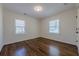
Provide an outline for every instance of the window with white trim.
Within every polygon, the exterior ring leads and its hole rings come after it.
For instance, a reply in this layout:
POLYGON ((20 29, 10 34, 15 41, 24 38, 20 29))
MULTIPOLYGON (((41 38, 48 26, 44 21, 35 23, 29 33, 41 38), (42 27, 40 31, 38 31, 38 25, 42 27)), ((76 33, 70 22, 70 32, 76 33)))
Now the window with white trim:
POLYGON ((59 20, 57 19, 58 20, 53 20, 49 22, 49 33, 59 33, 59 20))
POLYGON ((21 34, 25 33, 25 22, 26 21, 17 19, 15 20, 16 26, 16 34, 21 34))

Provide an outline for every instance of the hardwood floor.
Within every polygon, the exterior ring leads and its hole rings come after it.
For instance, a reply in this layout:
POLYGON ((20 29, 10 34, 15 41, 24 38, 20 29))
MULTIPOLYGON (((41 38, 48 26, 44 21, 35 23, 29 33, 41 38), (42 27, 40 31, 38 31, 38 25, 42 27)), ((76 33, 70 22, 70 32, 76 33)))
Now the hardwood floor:
POLYGON ((73 45, 67 44, 60 42, 48 39, 44 38, 43 38, 39 37, 41 38, 31 39, 33 40, 28 40, 24 41, 11 44, 5 45, 2 50, 1 52, 1 56, 77 56, 78 55, 77 51, 78 53, 77 48, 77 47, 73 45))

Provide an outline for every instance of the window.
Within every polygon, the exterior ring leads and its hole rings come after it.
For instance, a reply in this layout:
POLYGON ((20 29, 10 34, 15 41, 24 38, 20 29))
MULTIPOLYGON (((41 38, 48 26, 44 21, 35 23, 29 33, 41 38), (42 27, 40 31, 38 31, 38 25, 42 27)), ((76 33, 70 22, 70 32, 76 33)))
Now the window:
POLYGON ((25 24, 24 20, 22 20, 16 19, 15 24, 16 22, 16 34, 20 34, 25 32, 25 24))
POLYGON ((59 20, 53 20, 49 22, 49 32, 52 33, 59 33, 59 20))

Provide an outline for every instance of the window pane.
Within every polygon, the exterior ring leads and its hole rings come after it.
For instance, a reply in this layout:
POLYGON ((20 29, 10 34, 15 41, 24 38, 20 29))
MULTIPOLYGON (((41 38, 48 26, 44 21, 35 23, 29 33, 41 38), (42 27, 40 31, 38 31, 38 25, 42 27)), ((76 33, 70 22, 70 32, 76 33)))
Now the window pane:
POLYGON ((25 26, 25 24, 23 20, 16 20, 16 26, 25 26))
POLYGON ((52 33, 59 33, 59 20, 52 20, 54 21, 50 21, 49 24, 49 32, 52 33))
POLYGON ((25 31, 25 22, 22 20, 16 20, 16 31, 17 35, 19 33, 24 33, 25 31))

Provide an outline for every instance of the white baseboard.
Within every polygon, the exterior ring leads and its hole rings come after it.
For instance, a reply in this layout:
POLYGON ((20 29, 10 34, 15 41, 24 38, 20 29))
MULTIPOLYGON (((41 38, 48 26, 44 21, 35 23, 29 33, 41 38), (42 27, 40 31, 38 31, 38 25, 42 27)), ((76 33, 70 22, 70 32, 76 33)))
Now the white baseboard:
POLYGON ((2 49, 4 45, 3 44, 0 48, 0 53, 2 49))

